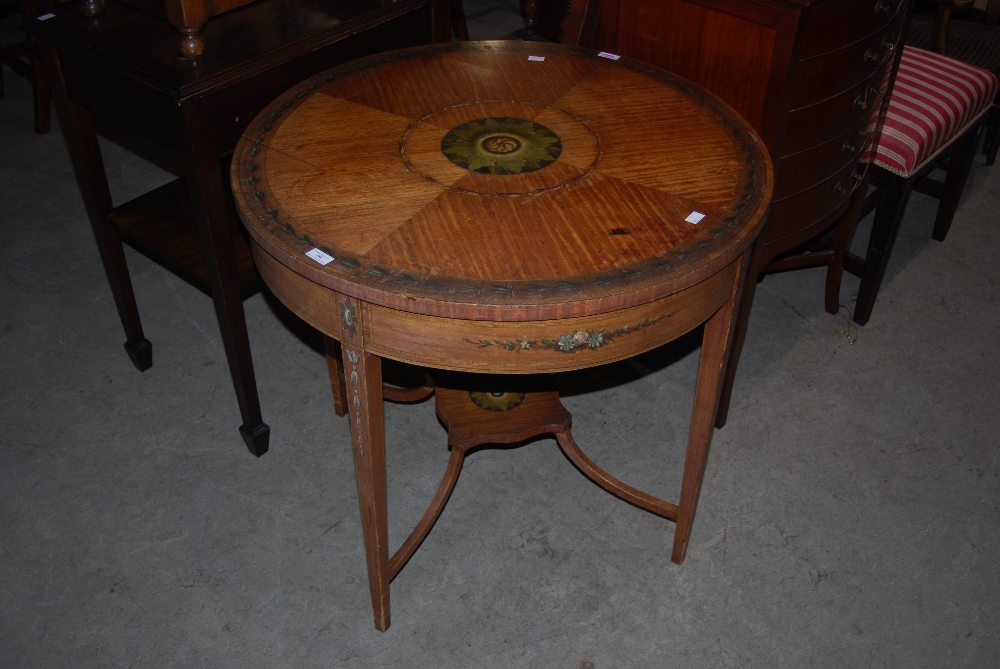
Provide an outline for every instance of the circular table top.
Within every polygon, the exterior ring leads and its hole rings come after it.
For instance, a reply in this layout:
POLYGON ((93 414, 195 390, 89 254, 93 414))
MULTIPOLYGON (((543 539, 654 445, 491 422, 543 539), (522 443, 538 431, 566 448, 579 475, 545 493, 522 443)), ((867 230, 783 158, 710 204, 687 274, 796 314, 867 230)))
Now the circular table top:
POLYGON ((507 41, 447 44, 396 51, 349 63, 307 80, 274 102, 249 126, 233 157, 232 178, 238 209, 255 242, 282 263, 319 284, 372 303, 422 314, 482 320, 516 321, 583 316, 641 304, 691 286, 725 267, 747 248, 761 228, 772 191, 771 163, 758 136, 733 109, 701 88, 662 70, 626 59, 613 60, 589 50, 546 44, 507 41))

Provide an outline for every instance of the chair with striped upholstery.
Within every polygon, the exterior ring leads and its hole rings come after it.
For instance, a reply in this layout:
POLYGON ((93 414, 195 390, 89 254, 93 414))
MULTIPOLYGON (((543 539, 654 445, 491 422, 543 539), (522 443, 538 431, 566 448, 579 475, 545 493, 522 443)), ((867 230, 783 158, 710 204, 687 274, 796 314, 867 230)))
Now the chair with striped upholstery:
POLYGON ((932 237, 940 242, 944 240, 956 211, 977 149, 982 122, 997 93, 997 77, 990 72, 933 52, 905 46, 878 143, 870 152, 872 182, 877 188, 866 200, 858 219, 862 219, 874 209, 875 213, 865 258, 847 252, 854 230, 835 239, 834 259, 829 268, 828 285, 838 294, 843 271, 847 270, 861 278, 853 320, 862 326, 869 320, 911 191, 927 193, 940 199, 932 237), (943 183, 927 179, 939 156, 947 150, 951 150, 950 163, 943 183))
MULTIPOLYGON (((907 44, 941 53, 1000 75, 1000 0, 939 0, 933 16, 914 13, 911 18, 906 37, 907 44)), ((993 106, 984 121, 984 140, 983 153, 987 156, 986 165, 993 165, 1000 147, 1000 100, 995 99, 993 106)))

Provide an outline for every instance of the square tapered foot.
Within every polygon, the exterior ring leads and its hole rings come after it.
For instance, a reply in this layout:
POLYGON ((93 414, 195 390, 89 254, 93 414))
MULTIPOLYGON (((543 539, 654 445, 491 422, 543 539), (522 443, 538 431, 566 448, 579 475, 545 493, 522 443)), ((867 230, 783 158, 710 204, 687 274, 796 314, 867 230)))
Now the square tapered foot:
POLYGON ((254 455, 259 457, 268 451, 270 429, 268 425, 264 423, 260 423, 255 426, 250 426, 245 424, 240 427, 239 431, 249 451, 254 455))
POLYGON ((152 344, 147 340, 143 338, 135 341, 128 341, 123 345, 133 364, 139 371, 145 371, 152 366, 152 344))

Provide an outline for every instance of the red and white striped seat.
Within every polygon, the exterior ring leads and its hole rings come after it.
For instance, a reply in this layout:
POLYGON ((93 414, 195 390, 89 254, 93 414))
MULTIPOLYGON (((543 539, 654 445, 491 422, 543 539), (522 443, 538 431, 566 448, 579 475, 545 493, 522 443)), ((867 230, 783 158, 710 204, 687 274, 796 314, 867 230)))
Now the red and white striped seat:
POLYGON ((998 83, 993 73, 946 56, 905 45, 891 95, 875 158, 875 165, 905 178, 917 173, 981 118, 990 108, 996 95, 998 83))

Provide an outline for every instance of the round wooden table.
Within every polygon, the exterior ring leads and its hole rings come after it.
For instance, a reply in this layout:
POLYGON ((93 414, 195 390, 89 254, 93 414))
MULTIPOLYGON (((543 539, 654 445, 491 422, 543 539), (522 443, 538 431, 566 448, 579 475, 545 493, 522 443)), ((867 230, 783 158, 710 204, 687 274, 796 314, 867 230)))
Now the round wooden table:
POLYGON ((375 625, 381 631, 389 626, 389 583, 433 526, 458 476, 466 448, 481 441, 512 441, 549 431, 581 471, 613 494, 677 522, 672 559, 680 564, 686 551, 748 249, 763 225, 771 194, 772 165, 757 135, 729 106, 692 83, 644 64, 582 49, 526 42, 454 43, 404 50, 355 61, 308 80, 278 99, 250 125, 233 156, 232 180, 239 212, 250 233, 257 268, 278 299, 326 335, 335 399, 349 411, 375 625), (487 392, 438 387, 438 411, 449 430, 451 462, 431 507, 392 559, 388 553, 381 358, 438 369, 497 374, 541 374, 585 368, 625 359, 670 341, 704 323, 705 331, 679 503, 656 499, 612 477, 583 454, 570 435, 570 418, 553 392, 487 392))

